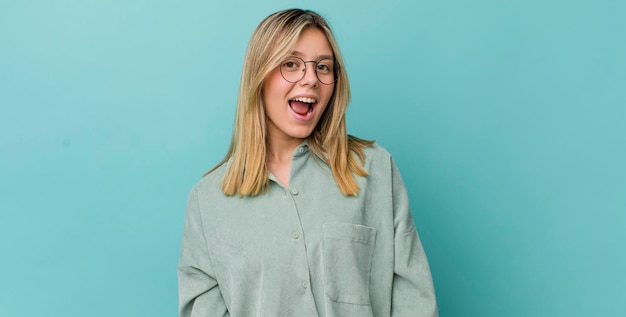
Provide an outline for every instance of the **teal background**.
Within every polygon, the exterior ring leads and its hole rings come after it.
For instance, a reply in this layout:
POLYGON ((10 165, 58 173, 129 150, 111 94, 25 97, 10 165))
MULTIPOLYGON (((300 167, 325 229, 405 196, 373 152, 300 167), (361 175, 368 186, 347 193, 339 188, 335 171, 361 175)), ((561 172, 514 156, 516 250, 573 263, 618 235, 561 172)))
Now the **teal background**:
POLYGON ((626 218, 626 29, 624 1, 462 1, 272 1, 267 3, 235 1, 16 1, 0 0, 0 316, 175 316, 177 307, 176 267, 187 194, 192 185, 225 154, 230 137, 242 60, 249 36, 263 17, 279 9, 298 7, 316 9, 331 21, 345 57, 354 92, 347 118, 351 134, 377 140, 394 155, 409 189, 414 218, 429 256, 442 316, 625 316, 626 218))

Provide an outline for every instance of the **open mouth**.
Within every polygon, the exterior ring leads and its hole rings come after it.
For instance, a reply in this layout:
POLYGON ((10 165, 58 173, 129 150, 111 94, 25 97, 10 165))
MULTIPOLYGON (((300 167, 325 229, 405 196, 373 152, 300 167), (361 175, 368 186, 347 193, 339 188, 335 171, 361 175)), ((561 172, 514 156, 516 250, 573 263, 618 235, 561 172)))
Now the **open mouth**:
POLYGON ((297 97, 289 100, 289 105, 293 112, 301 116, 309 116, 313 111, 317 100, 307 97, 297 97))

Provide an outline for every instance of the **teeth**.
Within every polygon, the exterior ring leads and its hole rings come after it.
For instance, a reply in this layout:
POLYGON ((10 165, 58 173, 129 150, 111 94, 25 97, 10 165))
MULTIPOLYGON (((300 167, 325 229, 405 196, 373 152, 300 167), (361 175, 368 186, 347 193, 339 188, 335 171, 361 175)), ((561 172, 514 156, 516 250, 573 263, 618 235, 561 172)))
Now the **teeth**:
POLYGON ((316 100, 312 98, 304 97, 296 97, 291 100, 298 101, 311 104, 316 102, 316 100))

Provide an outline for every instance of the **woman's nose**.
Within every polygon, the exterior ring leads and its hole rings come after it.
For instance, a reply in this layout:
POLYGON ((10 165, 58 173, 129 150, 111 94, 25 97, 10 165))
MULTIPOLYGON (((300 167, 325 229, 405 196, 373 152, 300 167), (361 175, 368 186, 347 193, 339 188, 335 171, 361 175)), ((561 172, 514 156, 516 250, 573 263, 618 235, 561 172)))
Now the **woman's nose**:
POLYGON ((313 65, 307 65, 303 71, 305 73, 300 83, 312 85, 316 86, 318 84, 318 80, 315 68, 317 65, 311 64, 313 65))

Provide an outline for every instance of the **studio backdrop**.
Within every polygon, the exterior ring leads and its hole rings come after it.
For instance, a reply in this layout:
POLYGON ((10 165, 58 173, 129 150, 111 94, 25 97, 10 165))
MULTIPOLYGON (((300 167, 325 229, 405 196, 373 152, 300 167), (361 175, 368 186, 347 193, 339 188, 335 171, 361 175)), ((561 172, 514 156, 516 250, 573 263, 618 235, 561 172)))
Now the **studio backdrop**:
POLYGON ((248 39, 261 19, 276 10, 298 7, 316 10, 330 20, 344 55, 353 95, 347 115, 349 133, 378 142, 393 154, 408 188, 413 216, 430 261, 442 317, 559 316, 624 316, 626 287, 626 52, 626 1, 497 1, 493 0, 411 1, 208 1, 0 0, 0 317, 47 316, 175 316, 177 312, 176 270, 188 190, 226 154, 232 131, 241 67, 248 39))

